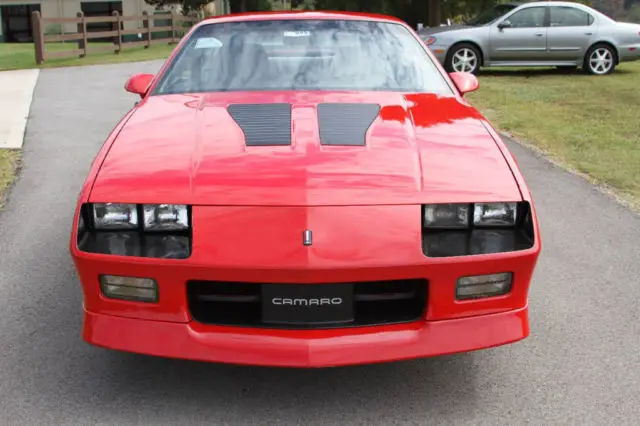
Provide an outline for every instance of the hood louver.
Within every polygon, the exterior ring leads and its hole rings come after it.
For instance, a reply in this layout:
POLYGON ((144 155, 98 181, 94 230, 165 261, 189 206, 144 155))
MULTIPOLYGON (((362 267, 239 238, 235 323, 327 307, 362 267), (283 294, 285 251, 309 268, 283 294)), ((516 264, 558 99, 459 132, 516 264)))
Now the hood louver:
POLYGON ((374 104, 323 103, 318 105, 318 116, 320 135, 320 141, 322 145, 347 146, 366 146, 366 133, 380 112, 380 105, 374 104))
POLYGON ((291 105, 287 103, 274 103, 270 104, 236 104, 228 106, 228 112, 244 133, 246 146, 284 146, 291 145, 291 124, 292 120, 291 105))

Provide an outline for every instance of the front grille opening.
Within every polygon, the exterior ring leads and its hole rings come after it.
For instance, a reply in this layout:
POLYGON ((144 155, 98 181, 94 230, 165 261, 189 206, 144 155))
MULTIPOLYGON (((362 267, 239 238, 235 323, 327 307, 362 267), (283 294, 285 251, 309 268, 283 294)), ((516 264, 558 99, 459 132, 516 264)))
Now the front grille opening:
POLYGON ((196 321, 204 323, 217 324, 257 326, 260 322, 261 314, 261 307, 260 288, 259 284, 254 284, 231 282, 220 282, 192 281, 187 283, 188 302, 191 315, 196 321))
POLYGON ((421 280, 369 282, 355 284, 354 295, 354 305, 358 323, 365 325, 400 323, 414 321, 422 317, 426 308, 427 286, 425 281, 421 280))
POLYGON ((345 304, 337 313, 335 307, 314 305, 312 301, 331 300, 331 288, 335 289, 336 284, 267 284, 211 281, 188 281, 187 287, 189 310, 194 320, 206 324, 268 328, 293 329, 318 329, 396 324, 415 321, 424 317, 427 304, 427 281, 423 279, 411 279, 338 284, 342 287, 340 294, 345 304), (275 307, 264 304, 271 303, 271 299, 262 297, 266 286, 276 286, 284 291, 282 300, 297 301, 301 304, 293 308, 285 306, 276 307, 278 309, 289 309, 284 313, 289 316, 286 323, 276 323, 269 321, 268 312, 275 307), (345 312, 349 312, 350 321, 344 321, 345 312), (312 309, 319 309, 312 315, 308 315, 312 309), (326 299, 322 298, 317 294, 327 295, 326 299), (341 321, 335 321, 339 313, 341 321))

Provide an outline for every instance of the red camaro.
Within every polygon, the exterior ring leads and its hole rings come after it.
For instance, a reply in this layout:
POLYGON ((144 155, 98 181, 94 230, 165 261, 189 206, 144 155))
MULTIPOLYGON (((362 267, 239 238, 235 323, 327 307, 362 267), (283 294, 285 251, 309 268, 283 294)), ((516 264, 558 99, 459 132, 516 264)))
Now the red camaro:
POLYGON ((95 159, 78 201, 69 245, 84 291, 84 340, 101 347, 159 356, 228 363, 304 367, 334 366, 400 360, 482 349, 518 341, 528 335, 528 290, 540 249, 538 225, 531 195, 513 158, 492 126, 461 97, 479 86, 473 75, 446 74, 412 29, 394 18, 362 14, 306 12, 232 15, 203 21, 187 34, 157 75, 135 75, 125 87, 143 98, 114 129, 95 159))

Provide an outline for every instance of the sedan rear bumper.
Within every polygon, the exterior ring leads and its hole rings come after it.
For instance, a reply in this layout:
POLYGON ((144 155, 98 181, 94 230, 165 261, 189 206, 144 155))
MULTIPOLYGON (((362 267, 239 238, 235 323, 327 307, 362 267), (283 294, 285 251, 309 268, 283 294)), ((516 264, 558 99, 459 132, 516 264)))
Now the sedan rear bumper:
POLYGON ((619 62, 624 62, 631 61, 640 60, 640 44, 636 44, 638 45, 633 45, 623 46, 618 49, 619 62))
POLYGON ((525 338, 529 335, 528 306, 523 308, 495 314, 439 321, 422 321, 399 325, 348 329, 295 331, 291 330, 271 330, 203 325, 195 322, 175 323, 135 319, 84 312, 83 338, 88 343, 110 349, 164 357, 213 362, 252 365, 290 367, 327 367, 395 361, 450 354, 488 348, 511 343, 525 338))

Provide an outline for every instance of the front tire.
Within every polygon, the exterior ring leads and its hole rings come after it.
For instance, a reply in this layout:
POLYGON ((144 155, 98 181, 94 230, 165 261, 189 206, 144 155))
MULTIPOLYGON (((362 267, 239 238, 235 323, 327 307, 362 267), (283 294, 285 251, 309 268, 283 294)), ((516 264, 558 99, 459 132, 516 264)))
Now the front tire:
POLYGON ((606 75, 611 73, 615 70, 617 54, 611 46, 604 44, 596 44, 590 48, 585 56, 584 61, 583 68, 586 73, 593 75, 606 75))
POLYGON ((452 47, 452 48, 448 54, 445 63, 445 69, 449 72, 467 72, 475 74, 479 71, 481 60, 481 52, 474 46, 467 43, 462 43, 452 47))

